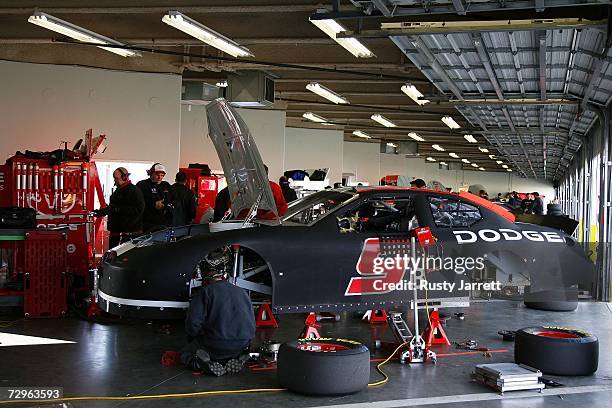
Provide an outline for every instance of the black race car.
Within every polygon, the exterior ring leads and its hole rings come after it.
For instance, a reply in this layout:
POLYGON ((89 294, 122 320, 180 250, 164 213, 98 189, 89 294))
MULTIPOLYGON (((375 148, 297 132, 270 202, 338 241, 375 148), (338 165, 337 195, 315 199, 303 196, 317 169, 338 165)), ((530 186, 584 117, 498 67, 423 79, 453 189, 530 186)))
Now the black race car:
POLYGON ((466 300, 472 290, 495 289, 495 280, 508 282, 524 279, 531 284, 531 293, 561 291, 576 285, 593 285, 594 271, 581 246, 566 232, 549 227, 517 222, 513 214, 498 206, 469 193, 453 194, 420 189, 381 187, 346 188, 320 191, 291 203, 286 214, 278 217, 263 165, 248 130, 236 112, 222 99, 207 105, 209 133, 220 156, 232 198, 233 219, 207 225, 187 226, 140 237, 106 252, 97 274, 97 296, 99 306, 108 313, 149 318, 183 317, 192 292, 201 285, 201 273, 204 268, 225 270, 236 284, 269 299, 276 313, 379 309, 411 302, 413 285, 417 285, 419 298, 434 302, 466 300))

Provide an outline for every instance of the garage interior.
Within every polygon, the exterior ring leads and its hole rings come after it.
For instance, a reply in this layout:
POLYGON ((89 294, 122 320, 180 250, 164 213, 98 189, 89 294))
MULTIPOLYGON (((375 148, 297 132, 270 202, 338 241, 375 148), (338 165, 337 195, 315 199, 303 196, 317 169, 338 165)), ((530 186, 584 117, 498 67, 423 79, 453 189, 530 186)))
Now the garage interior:
MULTIPOLYGON (((610 220, 612 213, 610 123, 612 92, 612 2, 603 0, 338 0, 114 1, 26 0, 17 2, 0 1, 0 150, 8 164, 0 169, 0 207, 31 207, 30 196, 11 182, 20 178, 10 170, 19 152, 53 152, 84 138, 90 150, 77 176, 97 178, 64 193, 83 194, 82 215, 95 237, 87 235, 87 249, 66 250, 39 237, 37 256, 27 253, 23 269, 12 272, 10 257, 27 247, 29 233, 0 228, 0 406, 192 406, 207 404, 350 407, 368 404, 377 407, 425 406, 438 407, 590 406, 607 407, 612 396, 612 360, 605 351, 612 340, 610 220), (226 98, 245 123, 274 182, 291 169, 327 169, 326 184, 353 188, 386 184, 408 187, 411 180, 424 179, 427 191, 485 192, 506 204, 509 193, 540 194, 545 209, 554 208, 575 222, 569 234, 593 266, 593 284, 573 287, 579 301, 568 311, 535 310, 523 303, 524 284, 505 280, 506 291, 470 291, 468 305, 439 304, 419 310, 420 329, 435 325, 430 308, 440 306, 442 332, 450 342, 430 347, 437 355, 437 363, 401 364, 391 344, 398 339, 389 320, 397 305, 387 308, 381 323, 361 318, 367 310, 376 315, 382 308, 311 310, 275 314, 278 328, 259 322, 250 350, 259 352, 261 344, 292 342, 316 323, 304 324, 309 311, 319 313, 316 324, 321 337, 355 340, 369 348, 369 387, 358 392, 314 396, 287 390, 279 380, 276 362, 253 357, 241 372, 216 378, 164 360, 168 351, 180 351, 185 343, 184 319, 159 319, 89 313, 95 305, 94 275, 109 243, 90 213, 108 200, 113 190, 113 169, 127 167, 134 183, 147 177, 146 171, 161 162, 170 184, 178 171, 202 163, 221 176, 225 169, 209 131, 208 109, 217 98, 226 98), (515 363, 515 342, 504 340, 499 333, 532 326, 549 327, 574 339, 597 338, 600 351, 591 375, 543 374, 549 381, 543 391, 498 392, 472 379, 477 364, 515 363), (21 274, 36 288, 42 286, 28 268, 44 268, 61 258, 79 265, 79 291, 64 287, 55 294, 66 305, 46 315, 28 314, 27 289, 6 286, 12 273, 21 274), (170 25, 171 16, 193 20, 227 40, 242 55, 233 56, 170 25), (65 400, 18 401, 8 390, 61 387, 65 400), (77 39, 34 23, 35 17, 70 25, 91 35, 77 39), (77 297, 93 305, 79 309, 70 303, 77 297), (334 23, 342 25, 334 39, 326 33, 334 23), (312 89, 331 91, 325 98, 312 89), (96 139, 105 147, 90 148, 96 139)), ((36 229, 67 227, 37 207, 36 229)), ((400 308, 410 329, 416 324, 408 293, 400 308)), ((301 257, 316 257, 321 245, 301 248, 301 257)), ((563 366, 581 365, 570 354, 563 366)), ((318 285, 337 286, 335 277, 318 285)), ((262 309, 261 300, 254 299, 255 313, 262 309)), ((518 217, 516 225, 532 222, 518 217)))

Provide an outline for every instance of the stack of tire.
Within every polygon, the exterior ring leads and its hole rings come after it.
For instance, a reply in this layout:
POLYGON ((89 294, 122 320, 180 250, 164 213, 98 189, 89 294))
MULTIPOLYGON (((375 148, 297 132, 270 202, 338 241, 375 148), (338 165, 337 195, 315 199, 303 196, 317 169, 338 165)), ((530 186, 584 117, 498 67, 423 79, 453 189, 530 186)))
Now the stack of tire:
POLYGON ((538 369, 546 374, 565 376, 582 376, 594 374, 598 367, 599 346, 597 337, 589 333, 580 330, 548 326, 537 326, 520 329, 515 333, 515 363, 522 364, 538 369))

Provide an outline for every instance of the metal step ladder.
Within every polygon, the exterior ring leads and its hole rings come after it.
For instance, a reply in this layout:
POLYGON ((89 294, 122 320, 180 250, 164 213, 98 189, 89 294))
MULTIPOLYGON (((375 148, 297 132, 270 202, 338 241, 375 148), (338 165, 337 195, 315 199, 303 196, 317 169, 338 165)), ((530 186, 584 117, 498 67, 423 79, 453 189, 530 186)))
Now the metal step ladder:
POLYGON ((402 313, 396 312, 392 312, 388 314, 388 322, 392 329, 394 334, 398 340, 402 343, 406 343, 410 341, 413 335, 402 315, 402 313))

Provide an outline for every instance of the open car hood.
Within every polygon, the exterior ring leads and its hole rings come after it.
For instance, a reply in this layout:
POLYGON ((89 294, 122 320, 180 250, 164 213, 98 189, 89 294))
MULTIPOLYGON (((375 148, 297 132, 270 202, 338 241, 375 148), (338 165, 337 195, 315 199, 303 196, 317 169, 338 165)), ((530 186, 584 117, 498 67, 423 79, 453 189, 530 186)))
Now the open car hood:
POLYGON ((221 163, 228 186, 230 194, 232 213, 236 216, 251 208, 261 193, 262 197, 257 209, 272 211, 278 218, 278 213, 266 172, 255 142, 244 121, 236 111, 224 98, 218 98, 206 106, 209 134, 221 163))

